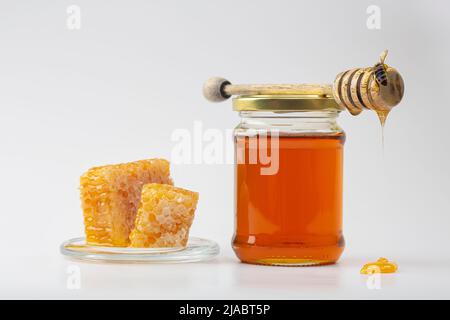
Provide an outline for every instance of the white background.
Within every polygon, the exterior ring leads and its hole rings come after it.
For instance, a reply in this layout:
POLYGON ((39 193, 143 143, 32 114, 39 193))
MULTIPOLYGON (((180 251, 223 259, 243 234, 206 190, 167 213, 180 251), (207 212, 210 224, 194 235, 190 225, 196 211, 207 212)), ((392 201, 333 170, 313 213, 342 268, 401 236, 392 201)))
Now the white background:
POLYGON ((450 114, 448 100, 450 66, 449 59, 450 3, 446 1, 225 1, 81 1, 12 1, 0 0, 0 255, 0 298, 374 298, 450 298, 450 222, 448 121, 450 114), (191 234, 216 240, 223 249, 219 258, 213 262, 184 265, 108 265, 73 262, 61 258, 58 247, 63 240, 83 234, 82 215, 79 204, 78 177, 91 166, 156 157, 170 158, 172 148, 171 133, 180 127, 192 130, 194 121, 202 121, 204 128, 230 129, 240 121, 229 103, 211 104, 202 99, 201 88, 203 81, 213 75, 223 76, 236 83, 302 82, 321 83, 331 82, 336 74, 349 68, 373 65, 384 48, 391 50, 386 62, 398 68, 405 80, 406 92, 402 104, 391 113, 386 126, 384 153, 381 146, 381 129, 374 114, 366 112, 355 118, 343 113, 338 121, 347 133, 345 160, 344 229, 347 245, 340 263, 334 266, 311 268, 280 268, 242 265, 234 256, 230 246, 233 229, 233 167, 229 165, 172 165, 175 184, 200 192, 200 202, 191 234), (399 273, 382 277, 382 290, 369 290, 359 271, 362 263, 385 256, 399 263, 399 273), (368 5, 381 7, 381 30, 369 30, 366 25, 368 5), (67 29, 67 7, 74 4, 81 8, 81 30, 67 29), (81 268, 81 290, 67 290, 67 266, 81 268))

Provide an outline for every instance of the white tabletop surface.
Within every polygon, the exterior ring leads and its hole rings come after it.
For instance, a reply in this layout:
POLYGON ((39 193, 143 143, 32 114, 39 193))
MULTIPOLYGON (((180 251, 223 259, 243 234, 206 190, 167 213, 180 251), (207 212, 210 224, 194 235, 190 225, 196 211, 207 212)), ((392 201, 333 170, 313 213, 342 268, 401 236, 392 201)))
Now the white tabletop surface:
POLYGON ((0 298, 45 299, 49 298, 64 299, 383 299, 450 298, 450 277, 447 260, 433 259, 422 261, 398 257, 399 271, 395 274, 382 275, 379 282, 359 274, 360 267, 368 258, 360 256, 345 255, 338 264, 330 266, 297 268, 293 267, 275 267, 259 266, 239 263, 230 250, 225 249, 216 260, 200 263, 152 265, 146 264, 119 264, 91 263, 68 260, 60 255, 10 259, 1 263, 0 270, 2 276, 0 298))

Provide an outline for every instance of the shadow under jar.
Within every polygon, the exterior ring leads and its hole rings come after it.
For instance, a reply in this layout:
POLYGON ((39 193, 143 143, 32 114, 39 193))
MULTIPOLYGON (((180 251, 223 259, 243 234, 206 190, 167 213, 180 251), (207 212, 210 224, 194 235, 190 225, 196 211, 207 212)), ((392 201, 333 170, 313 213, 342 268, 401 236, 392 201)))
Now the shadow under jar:
POLYGON ((241 262, 267 265, 306 266, 332 264, 338 260, 344 249, 344 239, 342 234, 343 152, 345 134, 335 121, 341 109, 331 97, 295 95, 297 96, 238 96, 233 101, 234 110, 238 111, 242 121, 234 130, 235 148, 235 230, 233 240, 233 249, 241 262))

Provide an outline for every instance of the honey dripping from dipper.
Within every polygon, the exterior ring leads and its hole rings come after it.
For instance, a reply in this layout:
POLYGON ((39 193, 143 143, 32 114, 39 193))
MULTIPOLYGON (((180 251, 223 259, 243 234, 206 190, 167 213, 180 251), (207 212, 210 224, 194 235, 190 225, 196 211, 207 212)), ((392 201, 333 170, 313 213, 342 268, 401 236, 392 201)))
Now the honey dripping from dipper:
MULTIPOLYGON (((380 62, 376 64, 373 68, 374 76, 377 83, 380 91, 385 90, 386 92, 385 96, 392 96, 391 98, 394 103, 402 98, 403 94, 404 86, 403 81, 399 73, 394 70, 384 63, 389 50, 384 50, 380 56, 380 62)), ((381 104, 378 108, 374 108, 379 120, 381 125, 382 135, 382 145, 384 151, 384 129, 387 118, 392 109, 394 105, 388 104, 381 104)))
POLYGON ((402 78, 397 70, 384 63, 389 50, 384 50, 380 56, 380 61, 372 67, 366 68, 356 68, 340 73, 336 78, 333 85, 333 95, 339 105, 343 106, 353 115, 357 115, 364 110, 373 110, 378 116, 382 129, 383 136, 384 126, 389 113, 402 99, 404 91, 404 83, 402 78))
MULTIPOLYGON (((381 53, 380 58, 380 62, 378 63, 373 67, 375 79, 379 86, 384 86, 384 87, 388 85, 388 81, 387 72, 386 73, 387 66, 384 62, 386 58, 388 51, 389 50, 385 50, 381 53)), ((388 110, 374 110, 377 114, 381 124, 382 128, 383 131, 384 129, 385 122, 390 111, 390 109, 388 110)))

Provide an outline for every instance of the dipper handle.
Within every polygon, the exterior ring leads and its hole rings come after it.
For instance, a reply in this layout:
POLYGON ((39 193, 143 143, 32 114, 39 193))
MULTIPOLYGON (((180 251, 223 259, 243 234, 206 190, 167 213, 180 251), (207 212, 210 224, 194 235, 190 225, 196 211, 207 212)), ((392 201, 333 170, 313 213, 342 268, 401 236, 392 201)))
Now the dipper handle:
POLYGON ((319 85, 321 84, 244 84, 234 85, 224 78, 216 77, 212 77, 205 82, 203 89, 203 94, 208 101, 217 102, 223 101, 234 95, 318 95, 331 96, 333 93, 332 86, 328 84, 319 85))

